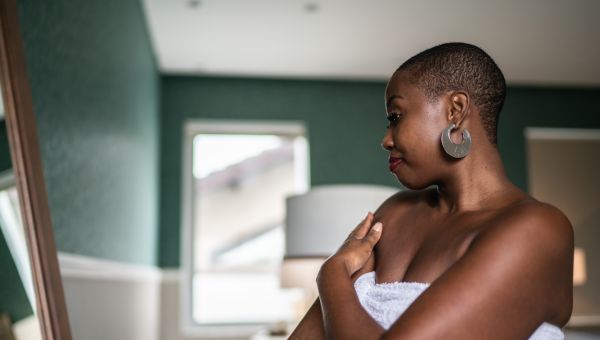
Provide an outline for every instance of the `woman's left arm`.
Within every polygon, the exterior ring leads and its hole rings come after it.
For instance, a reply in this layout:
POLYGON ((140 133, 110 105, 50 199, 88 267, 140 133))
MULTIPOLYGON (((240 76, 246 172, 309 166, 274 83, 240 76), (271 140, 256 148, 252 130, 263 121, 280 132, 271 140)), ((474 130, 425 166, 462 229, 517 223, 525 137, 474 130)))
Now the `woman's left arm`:
POLYGON ((385 330, 361 307, 355 292, 352 280, 352 275, 360 270, 373 256, 373 248, 381 236, 382 224, 379 222, 373 225, 373 214, 369 213, 365 219, 357 226, 337 252, 326 261, 321 268, 317 280, 326 337, 328 339, 379 339, 385 330))
POLYGON ((430 285, 384 334, 381 339, 491 339, 528 339, 543 322, 553 322, 560 327, 569 319, 572 301, 573 231, 569 221, 558 209, 542 202, 521 204, 494 221, 474 239, 466 253, 430 285))

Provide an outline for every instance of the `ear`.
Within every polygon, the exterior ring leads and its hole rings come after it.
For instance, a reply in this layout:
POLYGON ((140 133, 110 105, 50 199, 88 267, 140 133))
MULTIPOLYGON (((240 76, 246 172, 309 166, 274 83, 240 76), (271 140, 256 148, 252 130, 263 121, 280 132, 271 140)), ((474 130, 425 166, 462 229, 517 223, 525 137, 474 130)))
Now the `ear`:
POLYGON ((450 91, 447 98, 449 103, 448 110, 448 121, 454 123, 458 127, 461 125, 465 118, 469 115, 470 101, 470 97, 467 92, 463 91, 450 91))

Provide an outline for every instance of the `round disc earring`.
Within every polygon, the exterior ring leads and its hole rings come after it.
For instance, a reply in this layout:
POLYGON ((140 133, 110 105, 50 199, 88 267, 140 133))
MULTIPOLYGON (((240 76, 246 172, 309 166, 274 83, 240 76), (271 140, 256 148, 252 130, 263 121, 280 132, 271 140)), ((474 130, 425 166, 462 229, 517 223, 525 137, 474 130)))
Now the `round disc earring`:
POLYGON ((462 134, 462 142, 457 144, 452 141, 450 137, 450 134, 452 130, 456 129, 456 125, 454 123, 450 123, 448 127, 444 129, 441 135, 441 141, 444 151, 450 156, 454 158, 462 158, 466 156, 469 152, 471 147, 472 142, 470 134, 467 129, 463 129, 462 134))

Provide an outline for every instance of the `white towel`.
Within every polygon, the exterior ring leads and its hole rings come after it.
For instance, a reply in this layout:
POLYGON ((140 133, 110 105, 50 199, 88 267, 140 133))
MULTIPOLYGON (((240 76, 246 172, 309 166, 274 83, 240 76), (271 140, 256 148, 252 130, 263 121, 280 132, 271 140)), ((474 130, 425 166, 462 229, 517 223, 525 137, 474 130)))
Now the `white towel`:
MULTIPOLYGON (((375 272, 369 272, 362 275, 355 281, 354 286, 359 300, 361 304, 371 317, 379 323, 384 329, 388 329, 408 308, 418 297, 419 295, 429 287, 430 283, 410 282, 401 282, 383 283, 377 284, 375 281, 375 272)), ((532 340, 564 340, 564 334, 560 328, 554 325, 544 322, 537 329, 529 339, 532 340)))

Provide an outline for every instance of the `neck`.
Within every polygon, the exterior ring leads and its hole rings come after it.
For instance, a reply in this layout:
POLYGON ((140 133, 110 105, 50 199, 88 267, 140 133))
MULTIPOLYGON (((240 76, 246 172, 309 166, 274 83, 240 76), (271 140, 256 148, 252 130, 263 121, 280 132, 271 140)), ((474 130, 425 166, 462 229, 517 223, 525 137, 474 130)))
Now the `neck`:
POLYGON ((448 172, 451 174, 437 183, 439 200, 439 206, 440 210, 449 214, 492 208, 494 201, 498 199, 499 195, 505 193, 514 192, 518 189, 507 179, 500 156, 496 148, 491 146, 483 152, 471 153, 464 158, 452 164, 448 172))

